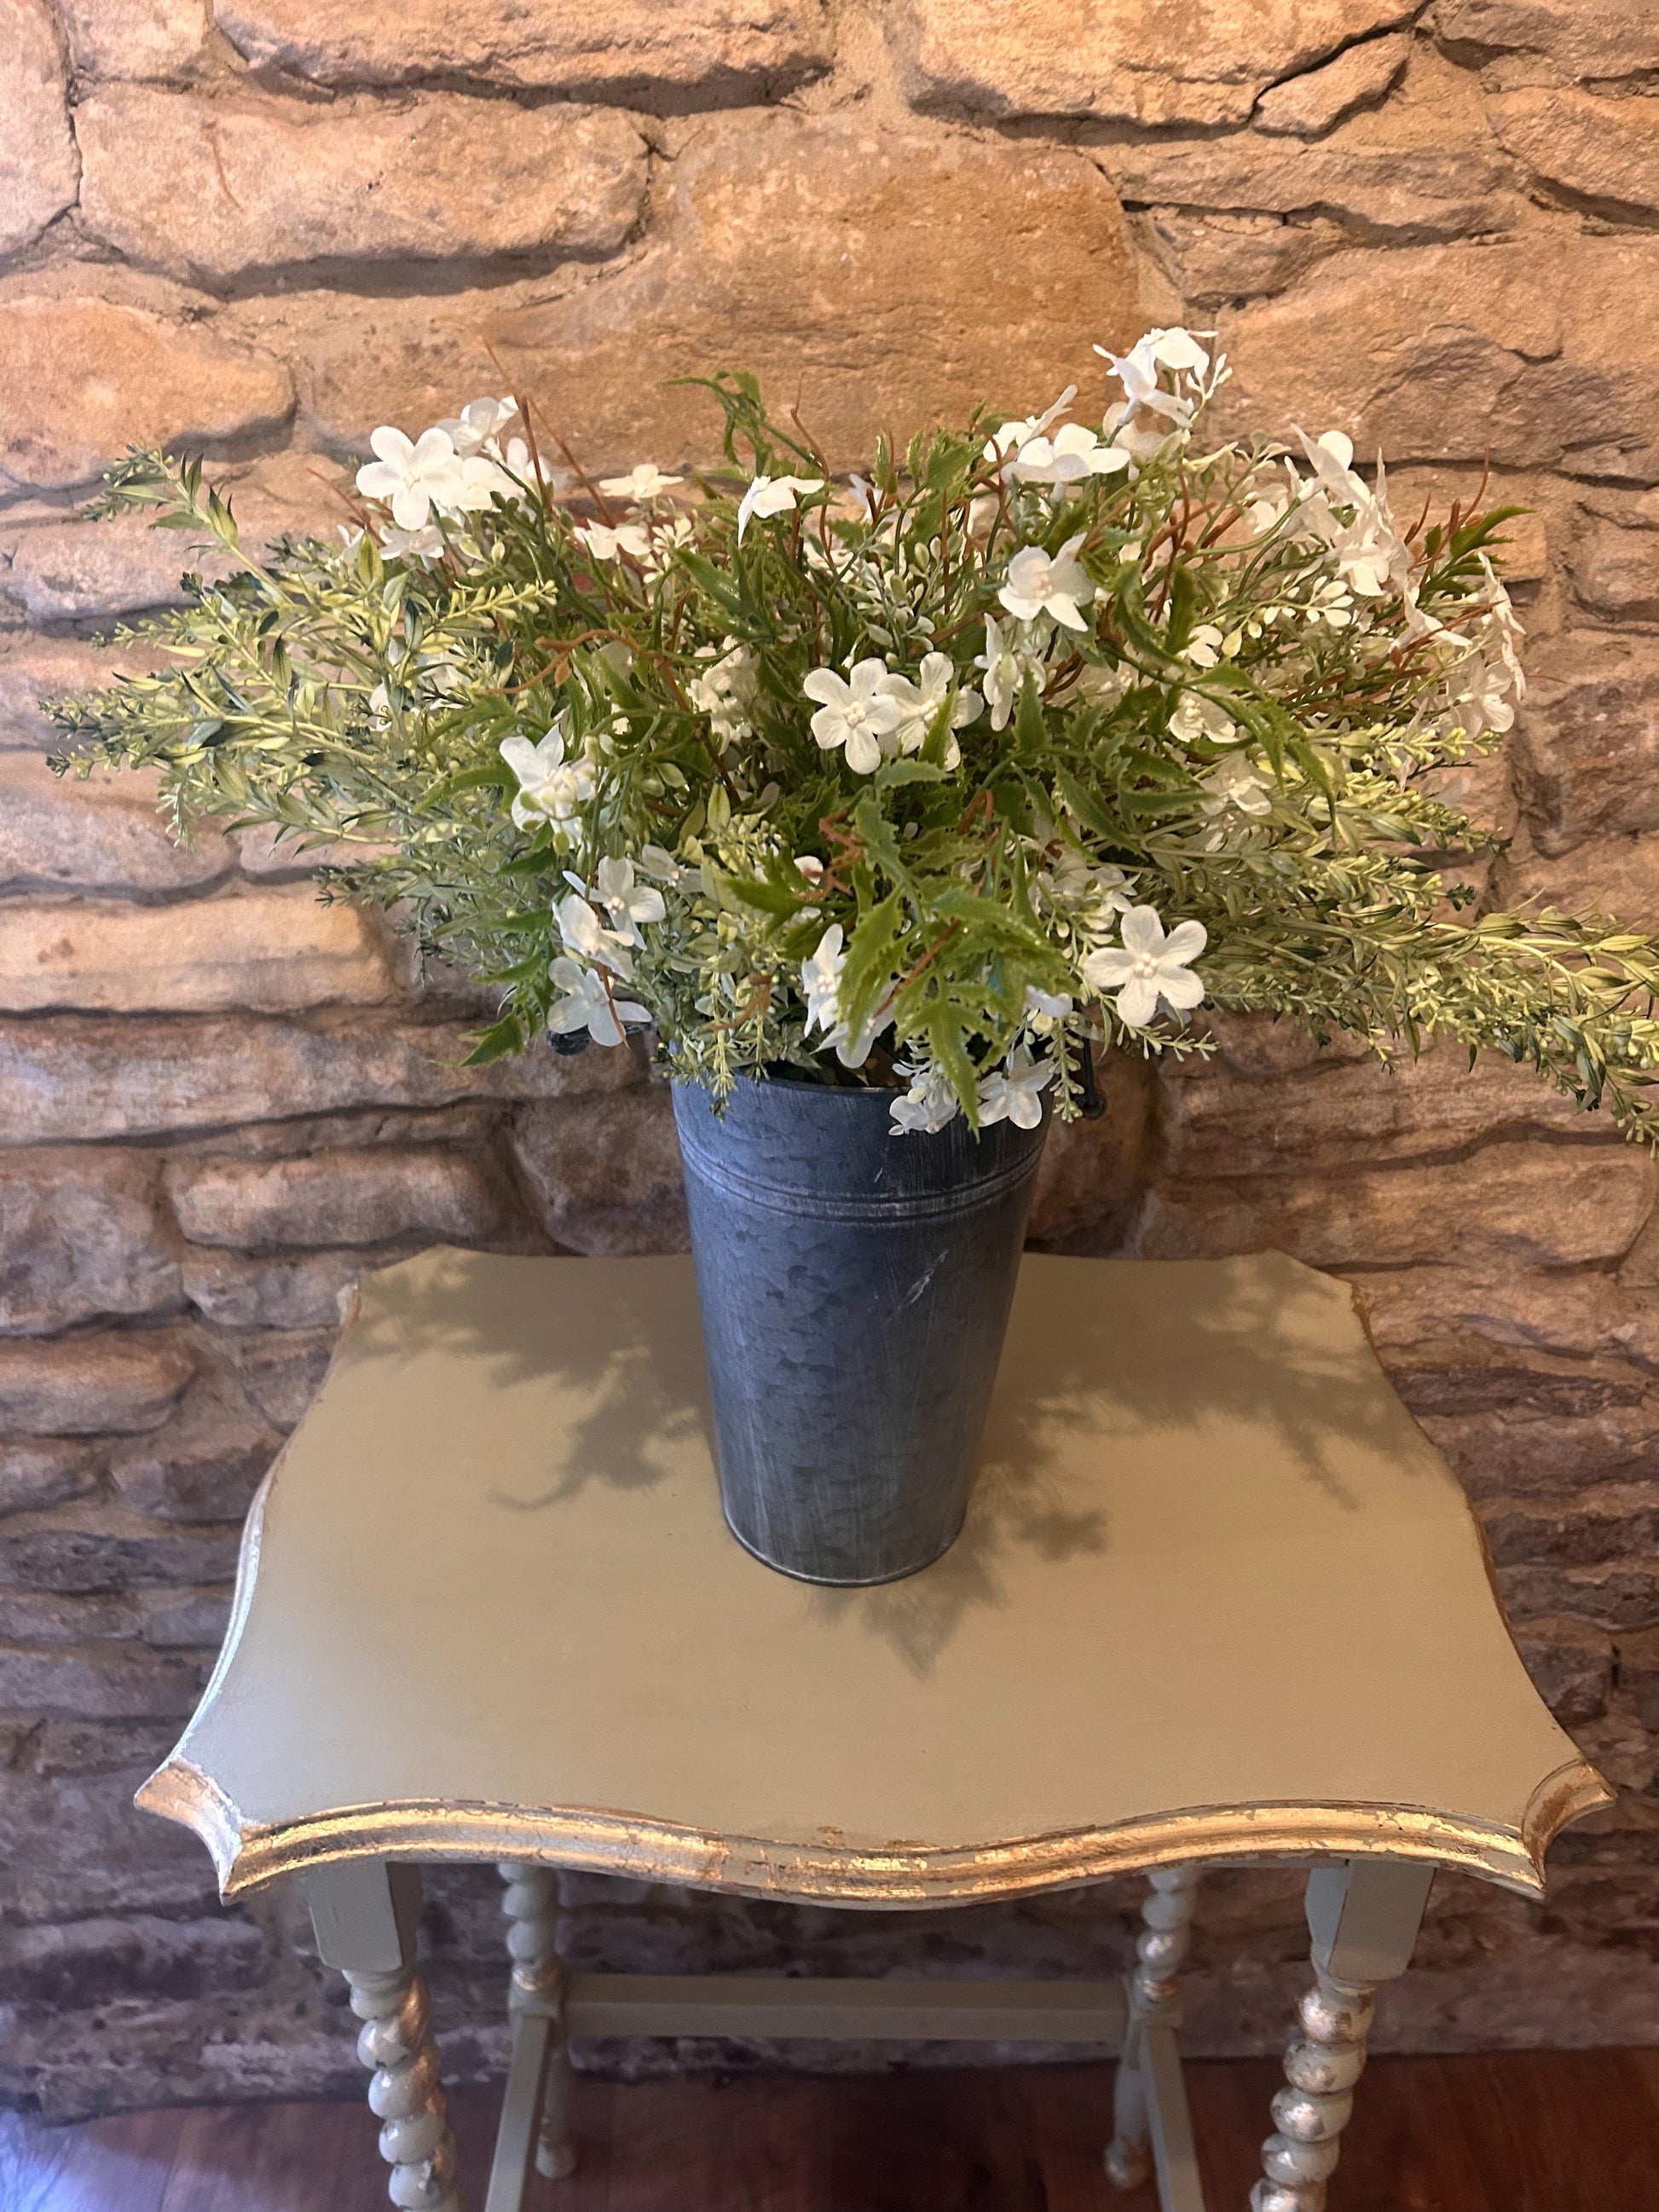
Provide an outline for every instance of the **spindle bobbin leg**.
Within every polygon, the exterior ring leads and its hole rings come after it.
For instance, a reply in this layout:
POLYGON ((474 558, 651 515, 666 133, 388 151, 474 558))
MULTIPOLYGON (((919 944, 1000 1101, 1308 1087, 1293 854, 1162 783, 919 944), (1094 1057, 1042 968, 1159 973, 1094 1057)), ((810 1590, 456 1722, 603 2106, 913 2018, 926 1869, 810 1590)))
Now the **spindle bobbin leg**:
POLYGON ((357 1860, 311 1875, 305 1883, 320 1956, 343 1973, 349 1987, 351 2010, 362 2024, 357 2044, 359 2059, 372 2070, 368 2095, 371 2110, 382 2123, 379 2148, 388 2165, 389 2200, 403 2212, 462 2212, 456 2181, 456 2154, 441 2082, 438 2048, 429 2031, 428 1993, 413 1963, 420 1897, 418 1869, 357 1860))
POLYGON ((562 1976, 556 1952, 557 1915, 555 1875, 544 1867, 501 1862, 496 1869, 503 1884, 502 1909, 508 1920, 507 1942, 513 1965, 508 2007, 513 2027, 513 2052, 487 2212, 514 2212, 528 2176, 532 2131, 535 2132, 534 2166, 538 2173, 553 2179, 566 2178, 576 2166, 576 2151, 569 2124, 569 2064, 562 2010, 562 1976))
POLYGON ((1341 2135, 1353 2111, 1354 2089, 1365 2064, 1376 1986, 1404 1973, 1413 1948, 1435 1869, 1408 1862, 1355 1860, 1314 1870, 1306 1897, 1316 1984, 1298 2006, 1300 2033, 1284 2061, 1287 2085, 1272 2100, 1275 2131, 1263 2145, 1265 2176, 1251 2191, 1250 2212, 1325 2212, 1328 2183, 1338 2163, 1341 2135))
POLYGON ((1176 1976, 1189 1948, 1199 1878, 1197 1867, 1180 1866, 1153 1871, 1142 1910, 1143 1928, 1137 1942, 1137 1966, 1127 1979, 1129 2017, 1114 2087, 1114 2136, 1104 2154, 1106 2174, 1116 2187, 1126 2190, 1139 2186, 1152 2172, 1152 2123, 1147 2069, 1149 2027, 1174 2031, 1179 2021, 1176 1976))

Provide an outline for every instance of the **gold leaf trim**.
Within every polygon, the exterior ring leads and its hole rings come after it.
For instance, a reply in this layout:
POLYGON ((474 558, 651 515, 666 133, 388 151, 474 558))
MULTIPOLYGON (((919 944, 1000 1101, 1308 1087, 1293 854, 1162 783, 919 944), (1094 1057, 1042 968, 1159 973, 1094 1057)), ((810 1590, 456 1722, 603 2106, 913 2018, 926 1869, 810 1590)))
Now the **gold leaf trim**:
POLYGON ((878 1908, 974 1902, 1097 1881, 1113 1875, 1186 1862, 1383 1855, 1453 1867, 1534 1898, 1544 1891, 1543 1854, 1563 1826, 1612 1799, 1601 1778, 1581 1760, 1565 1764, 1535 1790, 1518 1832, 1413 1807, 1349 1803, 1200 1807, 1087 1829, 962 1848, 904 1843, 866 1849, 722 1836, 635 1816, 586 1809, 532 1809, 485 1803, 415 1802, 348 1808, 276 1826, 246 1821, 216 1782, 176 1755, 137 1794, 141 1807, 191 1829, 212 1853, 225 1898, 249 1893, 282 1877, 362 1856, 440 1863, 519 1859, 753 1896, 878 1908))

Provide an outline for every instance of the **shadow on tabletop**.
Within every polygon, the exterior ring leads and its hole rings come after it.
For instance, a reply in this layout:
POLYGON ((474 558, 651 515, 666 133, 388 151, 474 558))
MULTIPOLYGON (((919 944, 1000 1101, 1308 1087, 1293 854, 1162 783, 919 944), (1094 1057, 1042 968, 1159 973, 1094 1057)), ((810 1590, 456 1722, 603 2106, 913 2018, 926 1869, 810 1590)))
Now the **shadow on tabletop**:
MULTIPOLYGON (((953 1547, 918 1576, 862 1589, 803 1589, 828 1618, 855 1614, 894 1646, 914 1673, 931 1673, 967 1613, 1005 1601, 1002 1565, 1018 1550, 1053 1561, 1102 1553, 1111 1539, 1097 1486, 1079 1468, 1079 1436, 1093 1435, 1104 1455, 1155 1452, 1158 1433, 1214 1431, 1217 1451, 1234 1453, 1248 1431, 1339 1505, 1357 1508, 1338 1467, 1357 1443, 1428 1464, 1427 1446, 1386 1382, 1344 1285, 1275 1252, 1217 1261, 1100 1260, 1029 1255, 1024 1265, 966 1523, 953 1547)), ((551 1511, 594 1482, 650 1489, 693 1447, 709 1467, 709 1510, 717 1512, 710 1410, 690 1258, 544 1260, 441 1250, 372 1277, 349 1337, 349 1360, 410 1362, 442 1352, 482 1362, 496 1388, 556 1381, 562 1395, 544 1487, 493 1500, 526 1516, 551 1511)))

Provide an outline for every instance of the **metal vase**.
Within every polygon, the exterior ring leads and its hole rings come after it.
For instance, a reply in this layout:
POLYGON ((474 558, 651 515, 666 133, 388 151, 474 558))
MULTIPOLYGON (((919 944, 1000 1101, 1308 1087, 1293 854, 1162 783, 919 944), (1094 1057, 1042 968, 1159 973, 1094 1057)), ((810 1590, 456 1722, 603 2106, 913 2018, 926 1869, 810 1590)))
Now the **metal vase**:
POLYGON ((836 1088, 784 1079, 741 1083, 719 1117, 707 1092, 689 1084, 674 1086, 725 1516, 738 1540, 768 1565, 802 1580, 846 1586, 882 1583, 917 1572, 948 1548, 962 1525, 1013 1291, 1030 1199, 1047 1130, 996 1123, 976 1138, 959 1116, 939 1134, 890 1134, 892 1091, 836 1088))

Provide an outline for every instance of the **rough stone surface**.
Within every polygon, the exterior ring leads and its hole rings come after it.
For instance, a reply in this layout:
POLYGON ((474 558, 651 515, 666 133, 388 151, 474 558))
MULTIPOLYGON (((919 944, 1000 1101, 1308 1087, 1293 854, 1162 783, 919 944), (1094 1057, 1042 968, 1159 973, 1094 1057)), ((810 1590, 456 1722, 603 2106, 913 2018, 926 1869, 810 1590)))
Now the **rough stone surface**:
POLYGON ((397 990, 380 931, 366 914, 347 904, 324 905, 303 885, 293 890, 249 890, 210 902, 155 907, 103 902, 15 902, 9 908, 0 947, 0 1010, 19 1012, 61 1007, 115 1011, 215 1011, 239 1006, 269 1012, 337 1002, 384 1004, 397 990))
MULTIPOLYGON (((1111 190, 1092 163, 1067 149, 896 131, 840 116, 812 121, 780 112, 759 119, 713 118, 690 130, 666 175, 655 239, 623 273, 576 288, 555 304, 501 311, 484 327, 514 374, 526 376, 552 421, 580 426, 584 454, 716 458, 715 418, 704 395, 663 389, 669 379, 728 358, 738 332, 744 359, 776 392, 799 393, 802 416, 837 462, 864 457, 880 424, 924 422, 1027 388, 1058 388, 1088 360, 1088 343, 1136 322, 1135 280, 1127 231, 1111 190), (995 317, 980 312, 988 289, 997 296, 995 317)), ((366 362, 350 372, 361 392, 373 387, 366 362)))
POLYGON ((247 96, 204 97, 133 86, 103 90, 77 110, 83 218, 91 232, 137 263, 159 265, 179 276, 217 280, 299 265, 535 257, 545 260, 592 258, 616 251, 635 222, 645 184, 646 148, 636 129, 617 114, 557 105, 531 108, 444 93, 389 102, 347 99, 319 106, 247 96))
MULTIPOLYGON (((988 400, 1035 406, 1075 379, 1091 411, 1107 395, 1091 341, 1121 347, 1149 322, 1219 327, 1237 370, 1218 429, 1339 427, 1387 453, 1399 508, 1490 493, 1528 512, 1506 530, 1533 689, 1508 746, 1443 781, 1506 847, 1445 860, 1491 906, 1534 897, 1659 922, 1659 345, 1644 308, 1659 281, 1659 17, 1649 0, 1313 1, 906 1, 831 9, 816 0, 0 0, 0 2094, 62 2115, 155 2100, 362 2093, 335 1978, 321 1973, 298 1898, 279 1893, 226 1916, 198 1844, 131 1809, 132 1790, 167 1753, 222 1633, 246 1500, 322 1380, 353 1280, 438 1238, 510 1252, 678 1249, 686 1231, 667 1097, 634 1050, 461 1066, 493 996, 440 969, 416 992, 408 951, 374 920, 311 904, 308 854, 254 829, 167 844, 146 780, 52 781, 41 697, 156 665, 142 641, 100 652, 87 634, 178 599, 189 542, 75 510, 129 441, 204 449, 252 544, 349 520, 350 474, 379 422, 416 431, 482 392, 526 389, 590 465, 718 460, 717 412, 671 378, 748 362, 849 464, 874 435, 988 400)), ((1415 1969, 1382 2009, 1378 2049, 1658 2039, 1659 1237, 1650 1162, 1510 1064, 1433 1050, 1389 1072, 1343 1039, 1321 1050, 1282 1023, 1219 1020, 1213 1059, 1102 1069, 1107 1118, 1052 1133, 1030 1224, 1034 1243, 1066 1252, 1203 1252, 1281 1243, 1346 1276, 1397 1390, 1475 1503, 1534 1678, 1620 1800, 1559 1841, 1544 1910, 1452 1876, 1438 1881, 1415 1969)), ((572 1875, 561 1883, 568 1953, 594 1968, 1118 1974, 1131 1955, 1137 1883, 950 1914, 832 1915, 572 1875)), ((1191 2049, 1277 2051, 1307 1969, 1296 1877, 1241 1870, 1207 1880, 1185 2005, 1191 2049)), ((434 1869, 422 1939, 453 2079, 497 2077, 506 2060, 495 1875, 434 1869)), ((605 2043, 580 2055, 600 2069, 905 2063, 921 2052, 605 2043)))
POLYGON ((491 0, 408 0, 343 13, 328 0, 215 0, 216 19, 228 39, 247 58, 328 83, 387 84, 439 76, 598 94, 637 102, 732 99, 785 90, 826 65, 833 50, 827 11, 820 0, 609 0, 604 8, 585 12, 548 0, 503 9, 491 0))
POLYGON ((1178 25, 1156 1, 1027 0, 991 9, 973 0, 914 0, 896 18, 906 79, 918 105, 965 108, 994 115, 1080 115, 1141 125, 1216 124, 1243 120, 1266 87, 1310 69, 1351 42, 1401 22, 1411 11, 1398 0, 1312 0, 1292 9, 1267 0, 1233 0, 1180 11, 1178 25))
POLYGON ((0 476, 25 487, 62 488, 89 483, 130 445, 219 441, 268 431, 287 420, 293 405, 293 383, 288 367, 266 356, 228 344, 206 327, 88 295, 33 296, 25 294, 0 299, 6 333, 0 363, 0 476))
POLYGON ((51 11, 42 0, 0 0, 0 52, 7 58, 0 80, 0 254, 10 253, 28 244, 76 198, 79 165, 67 111, 63 57, 51 11))
POLYGON ((1491 100, 1488 110, 1498 138, 1539 179, 1597 205, 1648 215, 1659 212, 1659 100, 1650 98, 1602 99, 1578 91, 1539 88, 1502 94, 1491 100))
POLYGON ((1659 353, 1632 337, 1622 301, 1645 295, 1659 280, 1659 236, 1418 247, 1380 256, 1349 251, 1323 262, 1293 295, 1247 307, 1223 324, 1235 374, 1225 418, 1241 428, 1296 420, 1347 433, 1364 454, 1381 448, 1389 461, 1492 460, 1499 465, 1559 467, 1571 473, 1648 483, 1659 479, 1659 353))
POLYGON ((1347 49, 1322 67, 1270 88, 1257 102, 1251 119, 1257 129, 1275 136, 1318 137, 1358 108, 1380 100, 1392 88, 1405 68, 1413 45, 1409 33, 1399 33, 1364 41, 1347 49))
POLYGON ((205 0, 57 0, 73 65, 77 76, 88 80, 173 80, 189 74, 203 59, 210 34, 205 0))
POLYGON ((183 1301, 178 1261, 159 1211, 155 1161, 141 1153, 100 1150, 89 1156, 61 1150, 0 1152, 0 1329, 10 1332, 52 1332, 94 1318, 165 1311, 183 1301))

